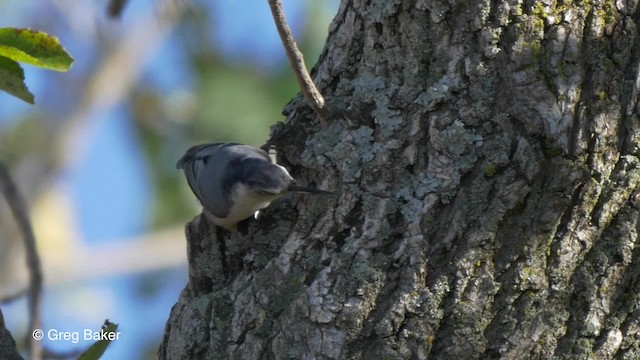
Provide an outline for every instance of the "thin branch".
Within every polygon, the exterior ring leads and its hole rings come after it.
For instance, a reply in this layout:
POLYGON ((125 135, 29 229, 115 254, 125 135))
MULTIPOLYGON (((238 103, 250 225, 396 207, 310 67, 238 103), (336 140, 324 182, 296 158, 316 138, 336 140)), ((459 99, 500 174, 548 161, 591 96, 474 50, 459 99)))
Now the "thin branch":
POLYGON ((295 75, 303 94, 320 119, 321 123, 326 124, 328 115, 325 105, 325 100, 313 82, 304 62, 303 56, 297 46, 294 38, 286 20, 282 4, 280 0, 268 0, 277 30, 282 41, 288 58, 293 69, 295 75))
POLYGON ((25 247, 27 254, 27 263, 30 275, 28 295, 29 327, 26 342, 30 350, 31 360, 38 360, 42 358, 42 350, 40 342, 34 339, 32 334, 35 329, 39 329, 41 324, 40 311, 40 306, 42 287, 42 274, 40 261, 36 246, 36 242, 24 200, 20 195, 8 170, 4 164, 0 161, 0 190, 4 195, 11 210, 18 226, 23 236, 25 247))
POLYGON ((29 291, 29 288, 25 288, 17 292, 0 297, 0 304, 7 304, 16 300, 26 295, 28 295, 29 291))

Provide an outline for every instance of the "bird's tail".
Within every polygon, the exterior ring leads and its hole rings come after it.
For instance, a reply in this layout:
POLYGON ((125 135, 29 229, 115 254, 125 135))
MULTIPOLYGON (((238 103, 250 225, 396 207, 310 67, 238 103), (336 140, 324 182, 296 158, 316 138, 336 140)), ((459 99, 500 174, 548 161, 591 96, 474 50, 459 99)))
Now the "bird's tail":
POLYGON ((192 162, 196 159, 197 147, 198 146, 194 146, 190 148, 189 148, 185 154, 180 158, 176 164, 176 169, 178 170, 183 169, 185 164, 188 162, 192 162))

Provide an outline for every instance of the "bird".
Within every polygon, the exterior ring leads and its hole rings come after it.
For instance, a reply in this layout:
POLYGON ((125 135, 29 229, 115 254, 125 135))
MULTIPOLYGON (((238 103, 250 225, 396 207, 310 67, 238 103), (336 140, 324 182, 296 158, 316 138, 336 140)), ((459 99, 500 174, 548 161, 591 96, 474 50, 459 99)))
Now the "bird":
POLYGON ((236 143, 211 143, 192 146, 177 162, 176 169, 184 171, 189 186, 196 197, 202 205, 205 216, 216 225, 232 232, 236 230, 239 222, 252 216, 258 211, 267 207, 272 202, 286 193, 299 192, 327 195, 333 194, 332 192, 300 186, 283 166, 273 162, 268 153, 261 149, 253 146, 236 143))

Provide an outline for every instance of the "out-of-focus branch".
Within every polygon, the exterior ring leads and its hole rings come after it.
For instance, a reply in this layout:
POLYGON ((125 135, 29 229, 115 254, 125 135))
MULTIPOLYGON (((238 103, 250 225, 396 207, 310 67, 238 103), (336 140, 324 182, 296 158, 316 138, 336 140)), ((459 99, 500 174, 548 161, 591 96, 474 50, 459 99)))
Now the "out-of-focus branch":
POLYGON ((303 94, 320 119, 321 123, 327 124, 328 112, 325 106, 325 100, 313 82, 304 62, 303 55, 298 48, 294 38, 286 20, 282 4, 280 0, 268 0, 277 30, 282 41, 288 58, 300 87, 303 94))
POLYGON ((185 236, 182 225, 161 231, 125 240, 117 240, 103 244, 96 244, 89 246, 79 243, 69 257, 48 257, 43 260, 43 267, 46 273, 56 273, 55 277, 47 279, 46 286, 56 286, 81 281, 90 281, 100 277, 110 277, 122 275, 128 275, 156 271, 169 268, 184 267, 187 261, 184 242, 175 240, 185 236))
POLYGON ((23 236, 27 257, 27 263, 29 271, 28 309, 29 311, 29 328, 26 342, 30 350, 30 358, 34 360, 39 360, 42 356, 42 349, 39 341, 35 340, 32 334, 33 330, 40 328, 41 323, 40 312, 40 306, 42 287, 42 276, 40 260, 37 250, 35 237, 27 211, 25 202, 19 193, 6 166, 0 161, 0 189, 6 199, 18 226, 23 236))
POLYGON ((0 297, 0 304, 4 304, 9 303, 29 294, 29 287, 24 289, 17 292, 0 297))
MULTIPOLYGON (((128 32, 128 36, 122 38, 115 48, 106 56, 87 83, 86 88, 78 102, 78 106, 65 123, 56 139, 56 167, 64 169, 73 167, 84 155, 92 134, 106 118, 103 114, 119 103, 128 94, 142 72, 143 68, 157 49, 178 20, 184 6, 183 1, 169 0, 162 0, 157 3, 156 9, 152 10, 136 22, 136 26, 128 32)), ((63 13, 69 11, 63 5, 54 3, 61 7, 63 13)))
POLYGON ((108 15, 113 18, 120 17, 124 8, 127 3, 127 0, 111 0, 108 5, 107 10, 108 15))

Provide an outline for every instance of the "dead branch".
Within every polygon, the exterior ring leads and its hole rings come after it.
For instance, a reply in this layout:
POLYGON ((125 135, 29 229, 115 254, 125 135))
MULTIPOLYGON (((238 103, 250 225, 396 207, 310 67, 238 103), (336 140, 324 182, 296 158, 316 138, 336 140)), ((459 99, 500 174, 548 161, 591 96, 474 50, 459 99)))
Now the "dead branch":
POLYGON ((268 0, 274 20, 275 24, 298 83, 304 96, 310 104, 310 105, 320 118, 321 123, 327 124, 327 110, 325 106, 325 100, 313 82, 304 62, 303 55, 298 48, 294 38, 286 20, 282 4, 280 0, 268 0))

